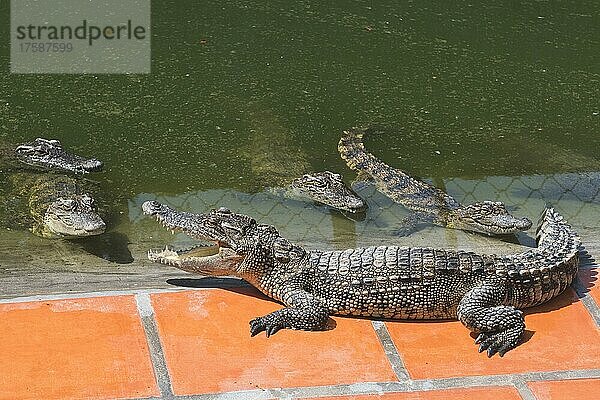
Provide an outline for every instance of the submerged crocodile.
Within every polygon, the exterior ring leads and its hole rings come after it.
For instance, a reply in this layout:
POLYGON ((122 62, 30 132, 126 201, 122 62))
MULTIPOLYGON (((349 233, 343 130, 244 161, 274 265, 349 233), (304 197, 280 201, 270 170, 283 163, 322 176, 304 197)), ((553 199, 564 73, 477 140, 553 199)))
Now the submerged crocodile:
POLYGON ((462 205, 455 199, 443 191, 427 183, 415 179, 400 170, 386 164, 367 151, 363 143, 363 136, 365 129, 353 128, 344 132, 339 142, 338 149, 342 157, 350 168, 368 176, 374 180, 378 189, 394 201, 415 212, 417 219, 431 222, 445 227, 477 232, 492 235, 502 235, 511 234, 529 229, 533 223, 527 218, 518 218, 510 214, 502 202, 484 201, 466 205, 462 205))
POLYGON ((142 204, 143 213, 153 216, 166 228, 183 232, 194 238, 215 243, 209 247, 201 247, 185 252, 178 252, 166 248, 162 251, 148 251, 149 260, 174 266, 185 271, 214 276, 235 276, 245 280, 270 297, 284 304, 284 308, 250 321, 250 332, 252 336, 264 331, 268 337, 283 328, 310 330, 324 330, 330 314, 395 319, 458 319, 470 330, 479 334, 476 340, 480 352, 486 350, 489 357, 497 353, 503 355, 518 344, 525 327, 522 309, 543 303, 557 296, 571 284, 578 268, 579 237, 553 208, 544 210, 537 231, 537 247, 512 256, 481 255, 470 252, 428 248, 385 246, 350 249, 343 251, 308 251, 282 237, 273 226, 258 223, 252 218, 223 208, 203 214, 179 212, 155 201, 149 201, 142 204))
POLYGON ((47 238, 61 238, 70 239, 98 235, 104 233, 106 226, 98 211, 90 185, 65 175, 50 172, 33 174, 25 172, 9 174, 8 179, 12 202, 16 204, 12 207, 15 212, 12 217, 16 225, 26 227, 35 235, 47 238), (23 213, 24 204, 27 212, 23 213))
POLYGON ((288 144, 289 140, 289 132, 273 112, 255 107, 249 107, 250 144, 242 155, 247 158, 252 172, 259 178, 261 189, 265 187, 276 193, 286 197, 311 200, 339 210, 354 213, 363 212, 366 208, 366 203, 351 189, 344 183, 341 175, 329 171, 317 172, 313 171, 305 153, 301 150, 288 144))
POLYGON ((84 174, 101 170, 103 166, 102 162, 96 159, 88 159, 66 151, 58 140, 50 140, 38 138, 33 141, 15 146, 4 144, 0 147, 0 157, 3 161, 0 165, 0 169, 22 169, 26 165, 43 170, 50 170, 84 174))
POLYGON ((66 171, 76 173, 85 173, 102 170, 102 163, 95 159, 89 159, 70 153, 63 149, 58 140, 37 139, 33 142, 20 145, 13 149, 14 160, 35 167, 36 171, 29 171, 25 168, 4 174, 0 199, 8 227, 26 227, 36 235, 48 238, 78 238, 101 234, 105 231, 106 225, 100 216, 94 200, 92 184, 56 172, 66 171))

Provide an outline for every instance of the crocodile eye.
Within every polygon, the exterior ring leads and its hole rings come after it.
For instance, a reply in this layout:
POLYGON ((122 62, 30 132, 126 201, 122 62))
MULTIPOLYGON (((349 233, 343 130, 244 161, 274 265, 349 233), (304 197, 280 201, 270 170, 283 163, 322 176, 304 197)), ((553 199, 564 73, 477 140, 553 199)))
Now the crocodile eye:
POLYGON ((90 207, 94 205, 95 201, 92 197, 87 194, 84 194, 81 199, 81 202, 85 205, 90 207))
POLYGON ((245 232, 245 227, 230 224, 226 222, 221 222, 221 227, 228 231, 235 236, 244 236, 245 232))
POLYGON ((44 145, 56 147, 61 147, 61 144, 59 140, 53 139, 47 140, 49 139, 40 138, 36 138, 34 141, 35 144, 40 145, 44 145))
POLYGON ((322 188, 326 186, 326 184, 323 180, 316 178, 312 178, 308 180, 307 179, 307 183, 313 186, 320 188, 322 188))
POLYGON ((340 181, 342 180, 342 176, 339 174, 328 171, 327 172, 327 173, 331 179, 340 181))
POLYGON ((59 202, 59 207, 66 211, 71 211, 75 209, 77 204, 76 203, 74 200, 70 199, 60 199, 59 202))
POLYGON ((231 210, 227 209, 229 208, 224 207, 220 207, 216 212, 222 214, 231 214, 231 210))

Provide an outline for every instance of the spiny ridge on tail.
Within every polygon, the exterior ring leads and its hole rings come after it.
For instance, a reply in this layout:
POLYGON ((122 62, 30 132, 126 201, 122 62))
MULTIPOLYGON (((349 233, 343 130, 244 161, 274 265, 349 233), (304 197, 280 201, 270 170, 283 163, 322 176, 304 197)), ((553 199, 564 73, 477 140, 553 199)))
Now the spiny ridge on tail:
POLYGON ((569 255, 576 255, 581 242, 580 237, 556 210, 552 207, 548 207, 543 212, 540 218, 536 232, 536 241, 539 249, 546 249, 569 255))

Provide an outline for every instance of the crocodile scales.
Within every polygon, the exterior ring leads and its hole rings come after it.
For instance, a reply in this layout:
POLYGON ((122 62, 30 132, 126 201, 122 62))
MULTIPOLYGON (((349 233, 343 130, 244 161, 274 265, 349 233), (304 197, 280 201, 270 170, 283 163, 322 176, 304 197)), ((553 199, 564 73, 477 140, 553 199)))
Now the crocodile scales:
POLYGON ((438 188, 413 178, 402 171, 386 164, 370 153, 366 151, 363 141, 363 136, 367 129, 359 128, 354 128, 344 131, 338 145, 338 151, 349 167, 373 179, 378 189, 394 201, 415 212, 418 219, 432 222, 445 227, 473 231, 490 235, 502 235, 511 234, 529 229, 533 223, 527 218, 517 218, 510 214, 503 203, 499 202, 485 201, 466 205, 462 205, 454 198, 438 188))
POLYGON ((502 256, 476 254, 472 252, 427 248, 386 246, 350 249, 343 251, 308 251, 282 237, 273 226, 258 223, 251 217, 222 208, 203 214, 179 212, 154 200, 141 205, 145 214, 154 216, 165 228, 183 232, 192 237, 213 242, 213 246, 196 248, 185 252, 171 250, 149 251, 149 259, 187 271, 214 276, 234 276, 244 279, 270 297, 283 303, 286 307, 251 321, 251 336, 266 330, 267 337, 282 328, 312 330, 325 329, 329 315, 342 315, 398 319, 458 319, 471 331, 478 333, 479 351, 487 350, 488 357, 498 353, 502 355, 517 345, 525 329, 523 314, 520 309, 541 304, 557 296, 570 285, 578 269, 579 237, 552 207, 544 211, 537 229, 537 247, 517 254, 502 256))

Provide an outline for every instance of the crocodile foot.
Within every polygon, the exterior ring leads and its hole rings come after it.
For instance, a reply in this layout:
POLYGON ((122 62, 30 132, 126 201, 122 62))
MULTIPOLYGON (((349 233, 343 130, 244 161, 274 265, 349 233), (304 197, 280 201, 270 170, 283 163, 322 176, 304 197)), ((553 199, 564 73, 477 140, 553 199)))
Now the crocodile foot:
POLYGON ((479 344, 479 348, 478 350, 480 353, 487 349, 487 356, 490 357, 497 353, 502 357, 508 351, 516 347, 523 332, 523 326, 516 326, 499 331, 481 332, 475 340, 475 344, 479 344))
POLYGON ((271 318, 267 318, 268 316, 264 317, 258 317, 250 321, 250 333, 252 337, 258 334, 264 330, 267 338, 268 337, 274 334, 284 327, 282 324, 278 323, 271 318))

